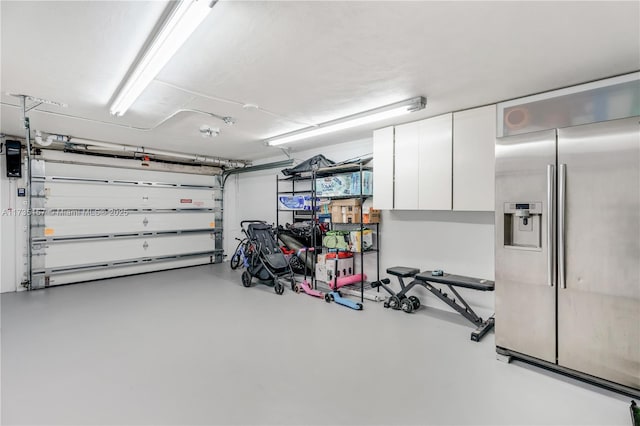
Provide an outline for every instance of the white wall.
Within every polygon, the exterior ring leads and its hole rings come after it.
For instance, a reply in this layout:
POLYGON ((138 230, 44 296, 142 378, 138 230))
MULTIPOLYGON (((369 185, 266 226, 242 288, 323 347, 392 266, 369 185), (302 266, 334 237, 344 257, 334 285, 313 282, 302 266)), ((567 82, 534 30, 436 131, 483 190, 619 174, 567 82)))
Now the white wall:
POLYGON ((3 275, 5 259, 3 255, 4 237, 5 233, 3 232, 4 224, 4 216, 2 213, 4 209, 4 198, 5 190, 4 186, 5 166, 4 145, 2 145, 2 155, 0 155, 0 293, 3 293, 4 283, 3 275))
POLYGON ((276 217, 276 170, 265 171, 234 175, 229 176, 224 188, 224 205, 223 224, 224 249, 228 261, 237 244, 236 238, 242 238, 240 223, 243 220, 264 220, 270 223, 275 223, 276 217))
MULTIPOLYGON (((494 212, 393 211, 383 211, 380 228, 381 250, 380 255, 381 259, 380 266, 381 276, 387 276, 385 269, 392 266, 410 266, 422 269, 442 269, 452 273, 490 279, 494 279, 494 212)), ((230 177, 225 188, 225 251, 229 256, 235 248, 235 237, 240 235, 240 220, 257 219, 276 222, 276 177, 280 170, 259 171, 230 177)), ((317 154, 322 154, 333 161, 340 161, 372 153, 372 139, 367 139, 295 153, 295 164, 317 154)), ((461 294, 485 317, 493 312, 494 300, 493 293, 460 290, 461 294)), ((428 305, 443 309, 448 308, 433 296, 426 296, 427 290, 419 288, 414 292, 428 305)), ((264 161, 268 162, 287 159, 283 154, 264 161)))

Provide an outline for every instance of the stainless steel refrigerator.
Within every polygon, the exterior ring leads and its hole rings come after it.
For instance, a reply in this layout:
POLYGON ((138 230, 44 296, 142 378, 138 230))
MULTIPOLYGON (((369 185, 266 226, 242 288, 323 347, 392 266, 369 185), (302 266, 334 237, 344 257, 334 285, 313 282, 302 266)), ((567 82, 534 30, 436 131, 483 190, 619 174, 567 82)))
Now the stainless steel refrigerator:
POLYGON ((498 138, 496 144, 496 235, 495 280, 496 305, 495 324, 497 353, 535 362, 628 393, 636 394, 640 387, 640 117, 624 119, 498 138))

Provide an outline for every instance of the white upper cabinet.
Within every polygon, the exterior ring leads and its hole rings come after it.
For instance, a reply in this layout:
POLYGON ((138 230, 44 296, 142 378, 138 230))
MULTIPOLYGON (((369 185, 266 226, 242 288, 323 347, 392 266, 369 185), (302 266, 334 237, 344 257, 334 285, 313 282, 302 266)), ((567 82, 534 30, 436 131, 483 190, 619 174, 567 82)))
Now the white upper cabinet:
POLYGON ((451 210, 451 203, 452 113, 395 127, 395 171, 394 208, 398 210, 451 210))
POLYGON ((449 113, 420 121, 375 130, 373 139, 374 162, 374 209, 419 210, 494 211, 496 115, 496 105, 491 105, 461 112, 449 113))
POLYGON ((393 209, 394 195, 394 127, 392 126, 386 128, 375 130, 373 134, 373 209, 393 209))
POLYGON ((452 113, 427 119, 420 122, 420 137, 418 157, 419 163, 418 198, 418 210, 451 210, 452 204, 452 113))
POLYGON ((453 210, 466 211, 494 211, 495 176, 496 105, 491 105, 479 108, 453 113, 453 210))
POLYGON ((420 163, 419 159, 420 141, 422 122, 415 122, 401 125, 395 127, 395 175, 394 198, 394 208, 400 210, 416 210, 420 207, 418 201, 419 167, 420 163))

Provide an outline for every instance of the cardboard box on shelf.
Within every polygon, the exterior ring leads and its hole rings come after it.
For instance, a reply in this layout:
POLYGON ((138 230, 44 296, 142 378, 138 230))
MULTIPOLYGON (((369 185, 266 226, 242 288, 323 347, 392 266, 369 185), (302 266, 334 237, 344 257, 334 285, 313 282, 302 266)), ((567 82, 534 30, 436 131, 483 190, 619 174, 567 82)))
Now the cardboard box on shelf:
MULTIPOLYGON (((318 255, 315 272, 316 272, 316 279, 325 282, 330 282, 334 277, 336 263, 336 259, 326 259, 326 253, 321 255, 318 255)), ((354 274, 354 261, 353 256, 349 258, 345 258, 337 259, 338 277, 349 276, 354 274)))
POLYGON ((362 180, 359 172, 355 172, 351 173, 350 182, 350 195, 372 195, 373 183, 373 178, 372 171, 368 171, 364 170, 366 171, 362 171, 362 180), (362 184, 362 192, 361 189, 361 182, 362 184))
POLYGON ((336 175, 324 177, 316 178, 315 185, 317 195, 325 197, 338 196, 345 196, 350 195, 351 185, 351 176, 344 174, 336 174, 336 175))
POLYGON ((352 198, 354 199, 334 200, 330 203, 332 223, 360 223, 361 209, 361 202, 359 198, 352 198))
POLYGON ((328 281, 327 268, 325 263, 316 263, 315 268, 315 278, 320 281, 326 282, 328 281))
POLYGON ((360 207, 361 206, 361 202, 360 198, 346 198, 344 199, 336 199, 332 200, 330 205, 333 207, 334 206, 356 206, 360 207))
MULTIPOLYGON (((361 195, 361 179, 360 172, 337 174, 330 176, 317 178, 315 183, 316 185, 316 195, 325 197, 338 196, 361 195)), ((362 171, 362 195, 372 195, 373 180, 371 171, 362 171)))
POLYGON ((380 223, 381 219, 381 210, 374 209, 370 207, 368 213, 363 214, 363 219, 364 223, 380 223))
POLYGON ((337 259, 326 259, 325 264, 327 278, 326 282, 333 280, 337 261, 337 274, 338 278, 353 275, 354 271, 354 260, 352 256, 351 258, 337 259))
POLYGON ((332 209, 332 222, 337 223, 360 223, 360 218, 361 208, 358 206, 333 206, 332 209))
POLYGON ((363 231, 355 230, 350 232, 350 251, 355 252, 367 251, 373 247, 373 231, 370 229, 363 229, 363 231))

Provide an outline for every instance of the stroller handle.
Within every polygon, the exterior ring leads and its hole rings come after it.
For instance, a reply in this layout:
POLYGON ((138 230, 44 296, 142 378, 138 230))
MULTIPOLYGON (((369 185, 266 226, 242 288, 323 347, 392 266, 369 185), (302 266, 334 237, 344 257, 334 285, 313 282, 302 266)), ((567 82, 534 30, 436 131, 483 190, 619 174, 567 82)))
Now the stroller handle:
POLYGON ((243 222, 242 220, 240 224, 242 228, 243 227, 245 223, 259 223, 266 224, 266 222, 262 220, 244 220, 243 222))

